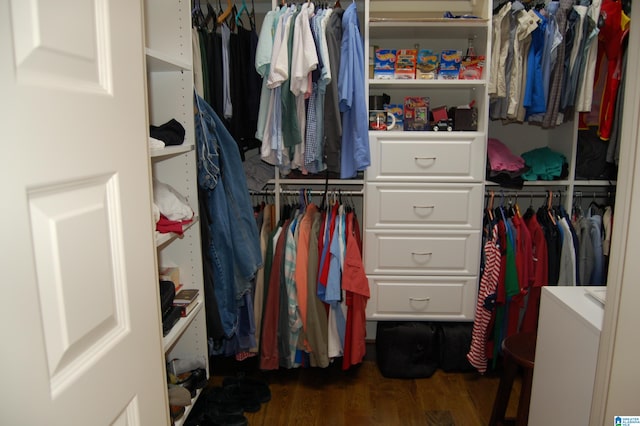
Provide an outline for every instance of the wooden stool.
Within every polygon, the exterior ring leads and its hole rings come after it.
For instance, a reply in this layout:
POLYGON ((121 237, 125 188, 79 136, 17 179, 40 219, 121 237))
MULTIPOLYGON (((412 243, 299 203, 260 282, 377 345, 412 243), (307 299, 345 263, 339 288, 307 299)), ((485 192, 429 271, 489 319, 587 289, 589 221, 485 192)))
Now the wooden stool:
POLYGON ((518 333, 503 340, 502 346, 504 366, 503 374, 500 379, 498 390, 492 411, 489 426, 512 424, 519 426, 527 425, 529 412, 535 353, 536 341, 536 333, 518 333), (515 419, 505 419, 505 415, 511 392, 514 380, 520 366, 523 370, 523 376, 520 397, 518 405, 517 416, 515 419))

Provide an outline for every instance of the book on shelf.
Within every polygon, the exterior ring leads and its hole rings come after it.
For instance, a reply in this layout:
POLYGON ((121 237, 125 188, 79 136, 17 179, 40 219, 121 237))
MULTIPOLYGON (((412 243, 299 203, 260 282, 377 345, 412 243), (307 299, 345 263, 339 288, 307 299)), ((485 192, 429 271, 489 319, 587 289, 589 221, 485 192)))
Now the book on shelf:
POLYGON ((173 302, 173 306, 180 308, 181 316, 187 316, 193 309, 197 304, 197 299, 199 292, 197 289, 181 289, 176 295, 173 302))
POLYGON ((176 305, 175 307, 179 309, 180 311, 180 315, 181 317, 185 317, 189 315, 194 308, 198 305, 198 303, 195 299, 194 301, 187 305, 176 305))

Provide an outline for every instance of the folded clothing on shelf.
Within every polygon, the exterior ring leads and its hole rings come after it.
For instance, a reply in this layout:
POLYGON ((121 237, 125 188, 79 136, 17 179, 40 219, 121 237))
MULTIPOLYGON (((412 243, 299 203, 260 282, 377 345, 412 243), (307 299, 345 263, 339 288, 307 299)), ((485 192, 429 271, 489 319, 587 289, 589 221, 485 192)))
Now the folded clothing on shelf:
POLYGON ((167 122, 159 126, 150 125, 150 137, 162 141, 167 146, 183 144, 185 136, 185 129, 176 119, 172 119, 167 122))

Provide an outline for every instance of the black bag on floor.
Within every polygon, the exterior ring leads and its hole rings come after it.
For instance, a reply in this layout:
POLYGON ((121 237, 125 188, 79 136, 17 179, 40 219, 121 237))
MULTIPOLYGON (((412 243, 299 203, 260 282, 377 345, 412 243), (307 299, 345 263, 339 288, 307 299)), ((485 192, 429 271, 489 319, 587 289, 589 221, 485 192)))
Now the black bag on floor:
POLYGON ((437 370, 439 356, 437 327, 433 323, 419 322, 399 322, 379 321, 377 325, 376 344, 376 357, 378 366, 382 375, 389 378, 419 378, 430 377, 437 370))
POLYGON ((474 369, 466 358, 466 354, 469 352, 471 341, 473 323, 460 322, 460 323, 439 323, 440 358, 439 362, 440 368, 446 372, 450 372, 457 371, 461 372, 468 371, 473 371, 474 369))

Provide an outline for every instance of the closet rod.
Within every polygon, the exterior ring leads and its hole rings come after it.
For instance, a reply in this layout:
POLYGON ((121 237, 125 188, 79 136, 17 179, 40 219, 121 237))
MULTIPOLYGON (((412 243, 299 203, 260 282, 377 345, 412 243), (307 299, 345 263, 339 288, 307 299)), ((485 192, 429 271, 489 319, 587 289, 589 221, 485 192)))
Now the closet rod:
MULTIPOLYGON (((490 197, 492 192, 495 198, 502 197, 513 197, 520 198, 535 197, 537 198, 548 197, 549 193, 548 191, 498 191, 485 191, 485 197, 490 197)), ((553 191, 553 197, 566 195, 566 191, 553 191)))
POLYGON ((615 191, 605 191, 607 192, 599 191, 575 191, 573 196, 584 197, 591 197, 589 196, 600 198, 615 196, 615 191))
MULTIPOLYGON (((494 191, 485 191, 485 197, 490 197, 492 192, 495 198, 500 197, 510 197, 525 198, 530 197, 541 198, 548 197, 549 191, 494 191)), ((573 197, 594 197, 601 198, 615 196, 615 191, 573 191, 573 197)), ((567 191, 553 191, 553 197, 563 196, 567 195, 567 191)))
MULTIPOLYGON (((296 195, 300 194, 300 190, 289 190, 271 191, 267 190, 261 191, 249 190, 250 195, 275 195, 276 192, 282 195, 296 195)), ((363 190, 354 191, 352 190, 348 190, 328 189, 327 194, 334 195, 363 195, 363 190)), ((324 195, 326 191, 322 190, 304 190, 307 194, 314 195, 324 195)))

